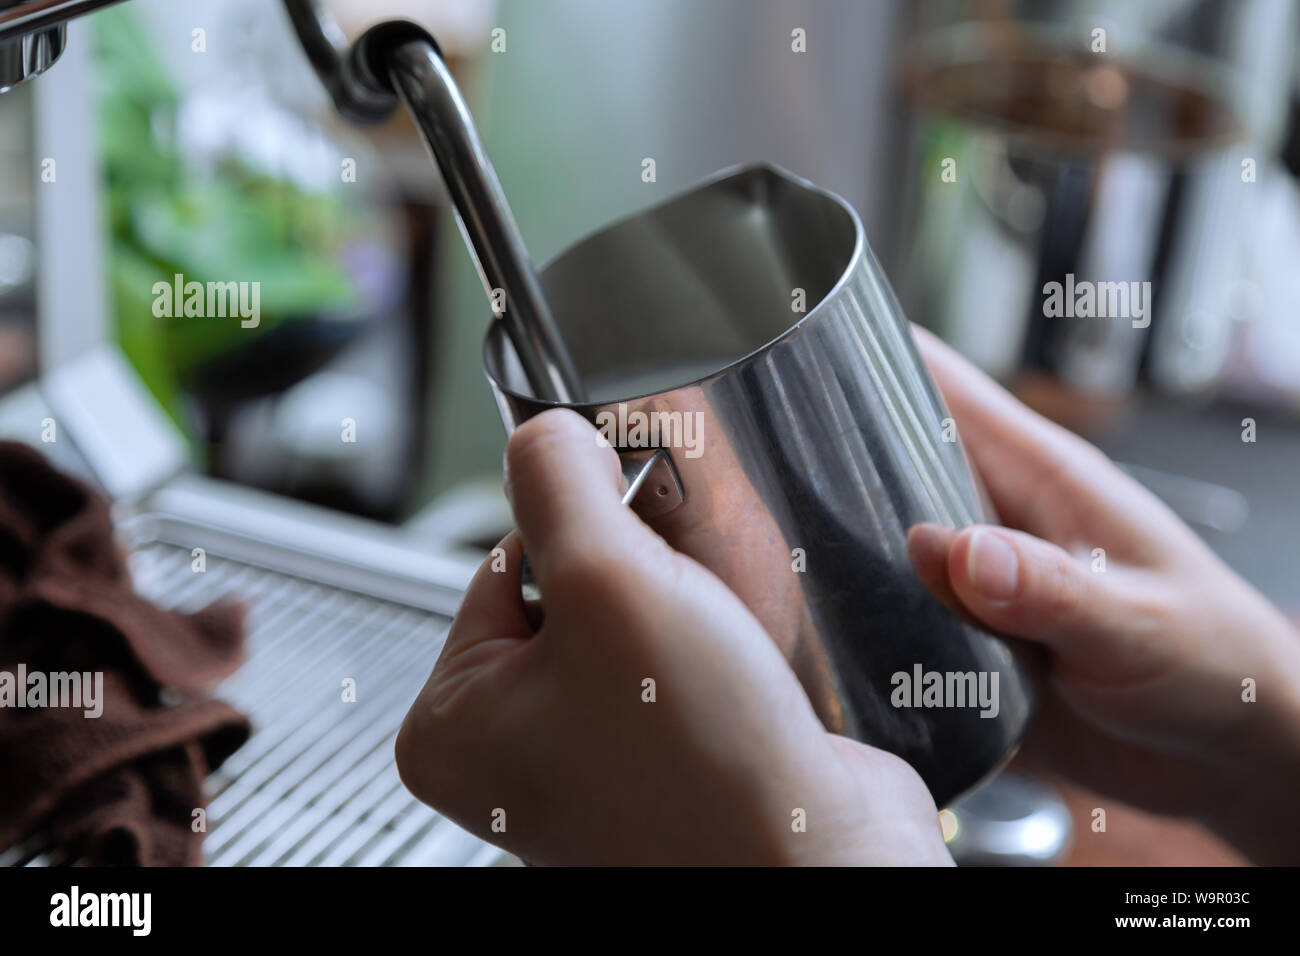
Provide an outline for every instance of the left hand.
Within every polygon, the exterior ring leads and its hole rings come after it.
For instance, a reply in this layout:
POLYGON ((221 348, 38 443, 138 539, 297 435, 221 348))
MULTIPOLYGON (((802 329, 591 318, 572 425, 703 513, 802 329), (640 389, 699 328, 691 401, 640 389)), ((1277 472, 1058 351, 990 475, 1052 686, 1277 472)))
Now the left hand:
POLYGON ((570 411, 548 411, 518 428, 507 446, 507 486, 520 530, 503 541, 506 571, 493 572, 490 559, 474 578, 432 674, 408 715, 397 740, 397 762, 407 788, 461 826, 535 864, 950 864, 931 795, 908 764, 889 754, 825 732, 787 661, 744 604, 707 569, 671 548, 620 501, 621 476, 614 450, 598 445, 595 429, 570 411), (528 625, 520 599, 519 566, 524 545, 545 599, 545 621, 535 634, 528 625), (654 702, 646 701, 646 679, 654 680, 654 702))

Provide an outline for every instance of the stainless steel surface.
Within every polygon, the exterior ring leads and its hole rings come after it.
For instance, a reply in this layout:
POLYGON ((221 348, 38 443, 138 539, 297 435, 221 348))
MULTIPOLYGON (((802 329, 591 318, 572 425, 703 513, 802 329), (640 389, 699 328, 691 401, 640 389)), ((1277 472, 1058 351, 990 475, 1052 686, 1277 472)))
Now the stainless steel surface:
MULTIPOLYGON (((44 27, 30 27, 21 32, 14 28, 7 39, 0 38, 0 93, 6 92, 45 72, 61 55, 66 44, 66 28, 63 23, 44 27)), ((27 5, 13 5, 12 0, 0 0, 0 29, 3 29, 4 18, 10 17, 16 21, 21 17, 27 5)))
POLYGON ((5 93, 47 70, 60 56, 66 43, 66 28, 62 25, 25 35, 12 40, 0 42, 0 93, 5 93))
POLYGON ((391 81, 414 117, 443 176, 455 206, 462 232, 479 268, 480 274, 490 298, 495 298, 495 290, 504 290, 505 300, 497 314, 515 346, 533 393, 554 401, 581 401, 585 392, 571 360, 497 176, 459 89, 437 50, 426 40, 413 40, 396 47, 387 55, 391 81))
POLYGON ((123 0, 0 0, 0 41, 7 41, 36 31, 58 26, 72 19, 118 3, 123 0))
MULTIPOLYGON (((865 242, 857 215, 842 200, 780 170, 761 165, 731 172, 579 243, 542 269, 542 281, 592 401, 574 407, 592 422, 603 412, 698 415, 701 454, 666 448, 683 487, 683 505, 648 522, 672 544, 712 569, 746 602, 790 660, 826 727, 897 753, 918 769, 941 807, 979 782, 1014 751, 1030 715, 1032 695, 1028 677, 1007 642, 949 614, 916 579, 906 553, 906 530, 924 520, 959 526, 990 519, 959 444, 943 441, 946 408, 916 354, 905 320, 865 242), (912 675, 917 664, 925 671, 998 675, 999 707, 996 717, 981 717, 978 707, 895 707, 890 701, 897 673, 912 675), (807 315, 791 311, 797 289, 806 295, 807 315)), ((552 405, 534 396, 501 326, 492 327, 485 343, 485 366, 509 428, 552 405)))
POLYGON ((284 0, 284 7, 307 58, 341 114, 354 122, 376 122, 387 118, 397 106, 396 94, 367 72, 349 45, 345 34, 320 0, 284 0))
POLYGON ((644 519, 649 520, 666 514, 683 504, 684 493, 678 476, 668 453, 660 448, 647 454, 646 450, 626 451, 621 454, 622 467, 627 486, 622 499, 623 503, 631 507, 644 519))
POLYGON ((1073 823, 1068 807, 1054 789, 1038 781, 1016 773, 1003 773, 950 809, 954 830, 947 839, 948 848, 958 865, 981 866, 1038 866, 1056 863, 1064 859, 1071 845, 1073 823))
POLYGON ((162 540, 204 548, 232 559, 412 607, 451 617, 482 559, 481 553, 443 547, 434 552, 393 527, 201 475, 185 474, 175 478, 135 507, 115 507, 115 519, 134 540, 162 540))
POLYGON ((122 0, 0 0, 0 93, 6 92, 45 72, 60 57, 66 44, 66 21, 116 3, 122 0))

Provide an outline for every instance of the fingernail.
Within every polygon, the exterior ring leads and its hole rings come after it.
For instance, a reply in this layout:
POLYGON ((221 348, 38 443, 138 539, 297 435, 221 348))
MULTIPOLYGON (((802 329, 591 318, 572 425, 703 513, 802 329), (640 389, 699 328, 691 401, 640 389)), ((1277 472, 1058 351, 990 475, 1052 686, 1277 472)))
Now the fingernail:
POLYGON ((968 574, 975 590, 986 599, 998 601, 1010 600, 1015 594, 1018 582, 1018 558, 1014 549, 997 534, 977 529, 972 536, 968 554, 968 574))

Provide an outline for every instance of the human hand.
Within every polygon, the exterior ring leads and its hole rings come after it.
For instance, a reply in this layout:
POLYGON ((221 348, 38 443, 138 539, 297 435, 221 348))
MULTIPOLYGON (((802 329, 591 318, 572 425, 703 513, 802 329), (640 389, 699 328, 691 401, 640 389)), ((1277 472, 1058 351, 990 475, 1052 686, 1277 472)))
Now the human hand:
POLYGON ((537 864, 766 864, 950 864, 932 799, 914 770, 892 755, 825 732, 785 659, 743 603, 704 567, 672 549, 620 501, 620 472, 614 451, 598 445, 593 427, 571 412, 551 410, 519 427, 507 447, 507 487, 520 530, 503 540, 506 571, 494 572, 490 559, 471 584, 434 670, 404 722, 395 747, 402 780, 413 793, 468 830, 537 864), (545 620, 535 634, 527 623, 520 599, 519 566, 524 544, 544 598, 545 620), (654 680, 654 702, 646 701, 646 679, 654 680), (795 831, 801 809, 807 830, 795 831))
POLYGON ((1094 789, 1154 811, 1197 817, 1256 860, 1300 860, 1300 828, 1292 822, 1290 800, 1300 789, 1300 638, 1279 611, 1234 573, 1158 499, 1083 440, 1030 411, 937 339, 918 328, 917 343, 945 397, 972 461, 1007 528, 980 526, 957 531, 928 524, 915 527, 908 540, 917 573, 937 597, 995 630, 1043 645, 1051 658, 1046 694, 1023 749, 1026 757, 1094 789), (1243 679, 1257 681, 1258 703, 1243 701, 1243 679), (1104 551, 1104 572, 1094 552, 1104 551))

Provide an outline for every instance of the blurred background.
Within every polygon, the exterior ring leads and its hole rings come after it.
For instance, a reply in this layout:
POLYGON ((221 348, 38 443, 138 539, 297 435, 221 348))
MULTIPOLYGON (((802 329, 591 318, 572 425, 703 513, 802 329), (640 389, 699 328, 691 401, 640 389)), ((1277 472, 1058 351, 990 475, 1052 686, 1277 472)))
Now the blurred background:
MULTIPOLYGON (((1300 613, 1300 579, 1291 567, 1300 528, 1300 72, 1300 4, 1291 0, 962 0, 619 0, 332 0, 328 5, 352 38, 376 20, 405 15, 432 30, 466 93, 530 249, 539 264, 609 221, 663 199, 722 167, 765 159, 848 198, 912 320, 930 327, 1040 410, 1097 443, 1166 500, 1240 572, 1291 613, 1300 613), (1104 319, 1066 322, 1043 315, 1043 284, 1069 275, 1096 282, 1151 282, 1150 326, 1104 319), (1255 443, 1241 441, 1245 418, 1254 421, 1255 443), (655 160, 656 181, 643 180, 644 159, 655 160)), ((490 547, 509 523, 499 484, 504 437, 479 357, 490 313, 433 165, 406 116, 365 130, 338 120, 277 5, 258 0, 137 0, 86 18, 68 41, 88 47, 94 106, 80 146, 96 165, 101 191, 83 229, 103 237, 102 267, 38 242, 37 101, 26 86, 0 97, 0 395, 36 377, 41 349, 36 318, 48 269, 103 296, 119 344, 207 474, 400 526, 419 547, 490 547), (199 282, 237 277, 262 283, 259 327, 155 316, 144 290, 179 273, 199 282), (365 430, 365 442, 340 443, 339 421, 351 417, 365 430)))

